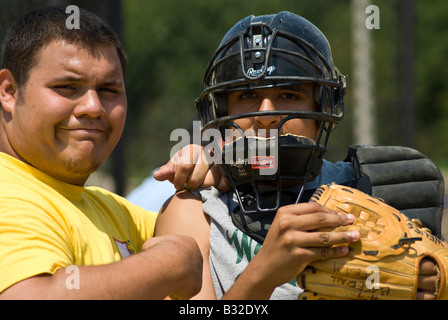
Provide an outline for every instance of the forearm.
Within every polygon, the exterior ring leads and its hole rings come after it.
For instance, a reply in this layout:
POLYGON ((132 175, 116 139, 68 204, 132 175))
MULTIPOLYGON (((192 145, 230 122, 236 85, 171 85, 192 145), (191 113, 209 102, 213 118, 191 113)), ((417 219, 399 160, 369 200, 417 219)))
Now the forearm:
POLYGON ((253 279, 243 277, 243 278, 237 280, 230 289, 226 292, 222 298, 222 300, 269 300, 275 288, 270 288, 261 284, 262 283, 258 284, 253 281, 253 279))
MULTIPOLYGON (((162 299, 179 291, 184 289, 184 287, 192 287, 195 285, 187 273, 187 270, 180 268, 176 260, 171 258, 169 253, 164 252, 148 255, 146 251, 113 264, 91 267, 79 267, 79 289, 68 289, 66 285, 67 280, 70 275, 62 271, 57 275, 59 278, 56 285, 62 289, 61 296, 68 299, 117 299, 121 300, 126 299, 162 299)), ((185 264, 185 260, 181 263, 185 264)))
POLYGON ((162 259, 147 259, 144 254, 138 254, 118 262, 107 265, 77 267, 69 269, 61 269, 56 274, 51 277, 47 277, 46 286, 37 286, 45 289, 45 292, 40 292, 37 296, 53 299, 86 299, 90 300, 101 299, 117 299, 121 300, 126 299, 162 299, 176 290, 182 280, 175 272, 171 272, 169 268, 162 259))
POLYGON ((268 300, 279 283, 269 281, 269 276, 265 270, 267 264, 262 261, 263 259, 262 255, 257 254, 237 279, 230 289, 226 292, 222 298, 224 300, 268 300))
POLYGON ((97 266, 85 266, 64 268, 59 270, 53 275, 41 275, 24 280, 14 285, 3 292, 0 297, 4 299, 84 299, 88 300, 103 299, 162 299, 170 295, 179 298, 189 298, 200 290, 201 280, 200 282, 201 268, 192 250, 183 250, 178 242, 162 241, 142 252, 115 263, 97 266), (193 257, 189 257, 192 253, 193 257))

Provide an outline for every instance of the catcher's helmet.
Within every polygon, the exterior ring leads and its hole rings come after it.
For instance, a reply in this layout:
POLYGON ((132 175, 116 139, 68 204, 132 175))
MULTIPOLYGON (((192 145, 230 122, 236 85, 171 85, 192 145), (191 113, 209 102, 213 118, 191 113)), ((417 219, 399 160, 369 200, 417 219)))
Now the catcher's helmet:
MULTIPOLYGON (((281 12, 274 15, 248 16, 234 25, 223 38, 217 50, 212 57, 205 72, 203 93, 195 100, 204 131, 213 128, 227 128, 240 129, 233 120, 262 115, 280 115, 282 120, 278 127, 279 131, 286 121, 296 118, 316 120, 319 126, 319 132, 316 141, 301 137, 289 135, 276 137, 276 158, 270 162, 268 166, 258 164, 251 166, 251 158, 229 163, 224 161, 224 168, 236 194, 240 194, 239 188, 248 183, 257 190, 262 183, 277 184, 275 189, 280 190, 285 181, 292 181, 303 186, 305 182, 313 179, 319 174, 323 157, 330 132, 343 117, 343 97, 345 93, 345 79, 334 65, 328 41, 319 29, 302 17, 289 12, 281 12), (310 111, 278 110, 228 115, 227 92, 254 89, 260 89, 295 85, 305 83, 314 83, 314 99, 318 110, 310 111), (275 173, 263 174, 262 169, 269 167, 274 163, 276 168, 275 173)), ((280 197, 276 197, 273 205, 260 205, 259 196, 255 196, 257 204, 253 210, 246 207, 241 203, 242 211, 249 212, 276 211, 279 205, 280 197)), ((241 133, 244 143, 240 144, 245 150, 246 158, 248 148, 262 146, 269 154, 269 143, 253 141, 254 137, 248 137, 241 133)), ((229 152, 228 144, 223 151, 223 155, 229 152)), ((235 143, 232 148, 238 149, 235 143)))

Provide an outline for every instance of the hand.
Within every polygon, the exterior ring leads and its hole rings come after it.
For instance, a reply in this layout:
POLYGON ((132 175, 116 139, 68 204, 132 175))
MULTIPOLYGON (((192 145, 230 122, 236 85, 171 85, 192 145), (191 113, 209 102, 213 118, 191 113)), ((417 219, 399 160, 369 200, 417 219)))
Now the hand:
POLYGON ((348 248, 346 244, 358 241, 360 237, 359 233, 355 231, 341 232, 318 232, 314 230, 325 227, 333 227, 351 224, 355 219, 354 215, 338 213, 334 211, 316 203, 304 203, 281 207, 278 211, 265 240, 260 250, 251 262, 246 270, 249 275, 244 277, 245 284, 251 283, 255 288, 251 292, 247 291, 248 296, 258 294, 260 299, 268 298, 272 291, 276 287, 292 280, 312 261, 339 257, 348 254, 348 248), (248 276, 251 280, 246 280, 248 276))
POLYGON ((176 189, 179 190, 185 187, 191 189, 195 189, 200 187, 205 188, 214 186, 221 192, 225 192, 231 189, 228 181, 218 165, 209 162, 209 158, 205 155, 203 147, 191 144, 182 148, 164 165, 159 168, 159 170, 154 173, 154 178, 159 181, 163 181, 168 180, 173 183, 176 189))
POLYGON ((420 268, 418 280, 418 289, 416 299, 419 300, 435 300, 436 298, 435 291, 436 293, 436 286, 438 279, 438 273, 436 269, 436 263, 431 259, 427 258, 422 260, 420 264, 420 268))

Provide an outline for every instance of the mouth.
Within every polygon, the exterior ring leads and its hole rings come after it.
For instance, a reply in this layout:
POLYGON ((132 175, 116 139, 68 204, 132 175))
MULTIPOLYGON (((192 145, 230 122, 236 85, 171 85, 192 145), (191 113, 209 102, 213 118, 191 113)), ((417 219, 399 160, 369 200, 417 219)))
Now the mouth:
POLYGON ((69 129, 67 130, 73 132, 86 133, 102 133, 106 131, 104 129, 96 128, 75 128, 73 129, 69 129))
POLYGON ((70 134, 70 136, 77 138, 75 139, 84 140, 89 140, 101 138, 105 136, 108 130, 104 128, 100 127, 71 127, 69 128, 61 128, 61 130, 66 132, 70 134))

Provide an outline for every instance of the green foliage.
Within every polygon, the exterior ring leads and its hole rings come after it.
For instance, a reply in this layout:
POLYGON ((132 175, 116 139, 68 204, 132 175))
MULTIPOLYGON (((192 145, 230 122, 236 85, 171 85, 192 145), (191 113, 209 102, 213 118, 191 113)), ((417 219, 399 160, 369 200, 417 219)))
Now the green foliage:
POLYGON ((416 88, 418 101, 418 132, 419 146, 423 152, 431 156, 438 163, 442 165, 448 166, 448 101, 447 97, 448 93, 448 80, 446 76, 448 73, 448 65, 447 61, 448 53, 448 25, 446 20, 448 9, 448 2, 441 0, 435 0, 431 1, 419 1, 416 9, 418 17, 417 24, 417 59, 416 63, 417 79, 417 84, 416 88))

